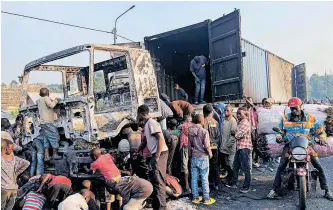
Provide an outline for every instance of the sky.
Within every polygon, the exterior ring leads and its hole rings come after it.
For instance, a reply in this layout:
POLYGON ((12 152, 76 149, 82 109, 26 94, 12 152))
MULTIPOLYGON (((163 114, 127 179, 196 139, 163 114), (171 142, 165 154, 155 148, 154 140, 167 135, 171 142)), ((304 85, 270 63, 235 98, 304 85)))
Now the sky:
MULTIPOLYGON (((271 52, 295 64, 306 63, 308 77, 314 73, 325 74, 323 73, 333 71, 333 29, 332 25, 333 15, 333 2, 1 2, 1 10, 36 17, 104 30, 111 31, 114 25, 114 20, 124 11, 135 3, 136 7, 118 20, 117 28, 118 34, 136 41, 143 41, 144 36, 149 36, 197 23, 209 19, 214 20, 233 11, 235 7, 241 11, 241 31, 242 37, 271 52)), ((113 43, 113 35, 111 34, 90 31, 13 16, 1 13, 1 81, 7 83, 15 79, 22 74, 25 65, 31 61, 52 53, 75 46, 88 43, 109 44, 113 43)), ((36 81, 42 80, 49 84, 54 82, 54 77, 35 75, 36 81)), ((128 42, 119 37, 118 42, 128 42)))

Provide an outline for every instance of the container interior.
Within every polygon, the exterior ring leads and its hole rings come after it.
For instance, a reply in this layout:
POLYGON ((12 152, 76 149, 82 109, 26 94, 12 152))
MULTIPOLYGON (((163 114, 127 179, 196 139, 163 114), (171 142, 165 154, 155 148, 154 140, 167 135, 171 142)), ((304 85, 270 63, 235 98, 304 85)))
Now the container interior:
MULTIPOLYGON (((161 69, 163 69, 168 77, 172 77, 174 81, 172 82, 179 84, 187 93, 189 97, 189 101, 193 103, 195 94, 195 85, 194 78, 190 71, 190 61, 197 55, 203 55, 208 59, 209 52, 208 24, 203 24, 199 27, 195 27, 191 26, 166 33, 145 38, 146 43, 145 43, 153 58, 158 59, 161 64, 161 69)), ((210 71, 210 67, 206 65, 206 85, 205 98, 206 102, 212 102, 212 95, 210 71)), ((168 90, 167 94, 171 97, 171 95, 168 90)))

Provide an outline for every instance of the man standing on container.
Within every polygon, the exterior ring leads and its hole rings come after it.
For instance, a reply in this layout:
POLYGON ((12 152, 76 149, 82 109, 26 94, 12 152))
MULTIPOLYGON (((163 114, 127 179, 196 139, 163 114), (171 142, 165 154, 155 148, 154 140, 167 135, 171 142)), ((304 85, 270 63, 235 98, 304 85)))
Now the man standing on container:
POLYGON ((206 80, 206 70, 205 68, 207 60, 203 55, 199 56, 195 56, 193 60, 191 61, 190 66, 190 70, 192 74, 194 77, 196 86, 195 93, 195 104, 199 104, 199 91, 200 93, 200 103, 205 103, 204 99, 206 80))

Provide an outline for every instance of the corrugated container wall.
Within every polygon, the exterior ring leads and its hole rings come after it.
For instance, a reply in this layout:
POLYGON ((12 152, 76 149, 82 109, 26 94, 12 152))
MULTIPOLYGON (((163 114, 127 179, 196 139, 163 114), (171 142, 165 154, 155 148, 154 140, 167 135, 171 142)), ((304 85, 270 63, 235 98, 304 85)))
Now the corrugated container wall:
POLYGON ((268 97, 269 93, 268 75, 267 56, 267 52, 263 49, 244 39, 242 39, 241 42, 242 46, 242 50, 247 55, 243 59, 243 93, 247 96, 252 97, 254 103, 261 103, 262 99, 268 97))
POLYGON ((291 75, 292 69, 295 65, 269 52, 267 52, 268 62, 269 81, 270 87, 269 86, 270 97, 276 102, 286 103, 292 96, 292 88, 291 75))

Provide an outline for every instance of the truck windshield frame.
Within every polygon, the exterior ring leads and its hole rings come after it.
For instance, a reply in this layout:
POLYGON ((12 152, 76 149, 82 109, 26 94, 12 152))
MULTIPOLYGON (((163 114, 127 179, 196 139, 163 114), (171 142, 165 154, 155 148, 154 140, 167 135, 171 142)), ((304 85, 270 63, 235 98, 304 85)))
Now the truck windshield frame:
MULTIPOLYGON (((94 96, 94 87, 93 83, 94 77, 94 68, 96 65, 97 71, 102 68, 106 65, 112 64, 112 58, 108 60, 98 63, 94 63, 94 52, 95 50, 108 52, 116 54, 121 54, 127 61, 129 58, 129 52, 125 49, 121 47, 109 45, 92 45, 88 44, 74 47, 61 51, 45 56, 39 59, 33 61, 29 63, 25 66, 23 74, 20 78, 20 82, 22 83, 22 88, 23 92, 27 92, 27 88, 29 79, 29 73, 33 71, 47 71, 62 72, 62 81, 63 87, 64 99, 79 96, 94 96), (51 65, 42 65, 44 64, 59 60, 77 54, 81 53, 87 51, 89 52, 89 66, 73 66, 51 65), (75 91, 71 90, 74 83, 78 83, 75 91), (73 81, 73 77, 77 76, 77 81, 73 81)), ((21 104, 22 106, 22 99, 21 104)))

